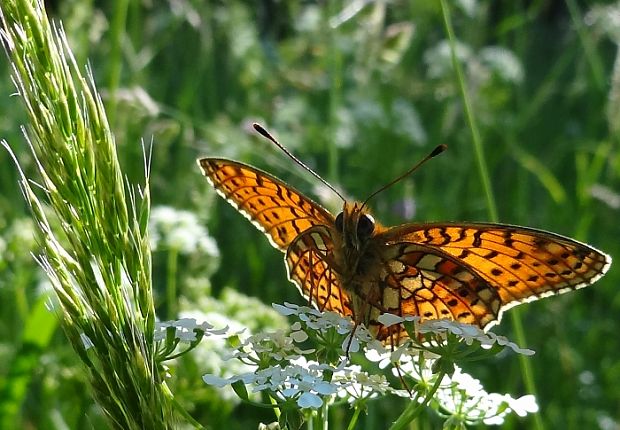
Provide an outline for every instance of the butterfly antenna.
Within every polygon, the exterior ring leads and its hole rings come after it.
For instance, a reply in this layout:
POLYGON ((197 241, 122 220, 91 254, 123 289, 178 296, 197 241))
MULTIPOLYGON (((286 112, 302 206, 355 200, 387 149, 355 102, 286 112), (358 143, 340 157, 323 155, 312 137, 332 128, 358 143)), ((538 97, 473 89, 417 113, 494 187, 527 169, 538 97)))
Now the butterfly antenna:
POLYGON ((267 131, 260 125, 256 123, 253 123, 253 127, 257 132, 277 146, 281 150, 290 158, 301 167, 312 175, 331 190, 337 195, 344 201, 347 201, 338 191, 319 175, 295 156, 285 147, 281 144, 267 131))
POLYGON ((436 147, 427 155, 421 160, 408 170, 385 185, 384 185, 374 192, 368 197, 366 199, 361 206, 360 209, 366 206, 367 203, 375 196, 403 179, 411 174, 426 162, 431 159, 435 157, 443 152, 447 149, 447 145, 441 144, 436 147))

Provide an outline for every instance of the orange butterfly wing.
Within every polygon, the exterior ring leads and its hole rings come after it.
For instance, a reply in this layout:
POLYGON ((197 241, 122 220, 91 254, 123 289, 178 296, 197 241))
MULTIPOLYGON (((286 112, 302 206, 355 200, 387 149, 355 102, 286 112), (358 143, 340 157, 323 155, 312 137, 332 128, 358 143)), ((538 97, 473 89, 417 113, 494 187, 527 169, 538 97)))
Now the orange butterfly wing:
POLYGON ((286 252, 285 261, 289 278, 298 288, 302 294, 306 298, 321 311, 328 310, 336 312, 344 316, 354 316, 353 306, 349 295, 341 286, 338 275, 335 269, 336 264, 333 260, 334 252, 334 243, 331 229, 325 226, 315 226, 302 233, 291 244, 286 252))
POLYGON ((369 326, 375 331, 378 338, 397 345, 406 335, 404 328, 399 326, 386 328, 375 320, 381 313, 390 313, 402 316, 419 316, 422 321, 434 319, 449 319, 482 327, 499 317, 501 304, 499 295, 493 285, 477 273, 474 269, 463 264, 455 258, 439 249, 421 244, 408 242, 386 243, 382 255, 383 266, 379 280, 382 286, 382 310, 372 314, 369 326))
POLYGON ((402 316, 419 315, 423 320, 445 318, 483 327, 498 317, 501 305, 498 293, 489 282, 453 257, 436 248, 412 243, 383 244, 380 259, 380 270, 369 276, 369 282, 359 284, 355 289, 355 294, 349 295, 340 286, 338 275, 344 271, 334 252, 334 231, 324 226, 316 226, 303 233, 292 242, 286 254, 286 262, 289 273, 289 278, 312 303, 323 304, 318 306, 319 310, 327 309, 336 311, 343 315, 351 315, 356 322, 364 323, 378 340, 397 345, 408 335, 401 326, 384 327, 377 319, 381 314, 390 313, 402 316), (350 302, 357 299, 356 305, 350 302), (378 295, 376 286, 380 286, 378 295))
POLYGON ((273 246, 285 252, 289 244, 302 232, 315 225, 333 225, 334 217, 326 210, 319 205, 276 178, 263 171, 231 160, 215 158, 202 158, 198 163, 207 179, 218 193, 254 224, 257 228, 265 233, 273 246))
MULTIPOLYGON (((197 161, 207 179, 224 198, 255 225, 258 229, 265 233, 273 246, 286 253, 290 245, 302 233, 316 226, 330 226, 334 224, 334 217, 325 209, 278 179, 258 169, 230 160, 215 158, 204 158, 197 161)), ((302 295, 319 309, 337 312, 343 315, 352 315, 348 294, 341 288, 334 272, 328 264, 316 255, 317 250, 309 249, 297 256, 296 267, 293 271, 288 263, 289 279, 295 283, 302 295)), ((326 237, 325 246, 332 248, 332 242, 326 237)))
POLYGON ((384 240, 406 241, 435 247, 454 257, 463 265, 473 269, 496 289, 501 299, 502 311, 521 303, 585 287, 595 282, 607 271, 611 263, 611 257, 590 246, 554 233, 523 227, 509 225, 485 223, 430 223, 422 225, 405 225, 389 230, 384 240))

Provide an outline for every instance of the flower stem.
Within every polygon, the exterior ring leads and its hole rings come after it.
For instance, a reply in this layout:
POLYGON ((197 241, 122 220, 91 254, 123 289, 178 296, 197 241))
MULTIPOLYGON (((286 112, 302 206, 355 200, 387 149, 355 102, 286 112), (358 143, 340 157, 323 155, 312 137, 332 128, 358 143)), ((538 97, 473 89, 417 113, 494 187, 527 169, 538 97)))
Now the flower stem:
POLYGON ((357 422, 362 409, 363 408, 358 405, 356 405, 354 409, 354 413, 351 419, 347 428, 347 430, 352 430, 354 429, 357 422))
POLYGON ((175 319, 177 315, 177 309, 176 305, 177 299, 177 284, 176 284, 178 265, 178 251, 176 248, 172 248, 168 251, 167 266, 166 298, 167 306, 166 305, 167 313, 167 319, 175 319))
POLYGON ((423 409, 430 401, 439 388, 443 379, 446 374, 444 371, 440 371, 436 376, 436 380, 433 386, 426 394, 424 400, 420 403, 413 401, 408 405, 399 417, 388 430, 399 430, 403 429, 420 414, 423 409))

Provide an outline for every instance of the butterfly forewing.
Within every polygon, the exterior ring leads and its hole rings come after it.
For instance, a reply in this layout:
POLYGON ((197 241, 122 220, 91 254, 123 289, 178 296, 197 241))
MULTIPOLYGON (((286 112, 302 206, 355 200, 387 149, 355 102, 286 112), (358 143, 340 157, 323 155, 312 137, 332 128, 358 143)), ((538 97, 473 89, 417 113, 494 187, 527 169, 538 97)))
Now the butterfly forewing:
POLYGON ((410 241, 438 248, 454 257, 464 265, 473 269, 497 289, 504 309, 519 303, 584 287, 593 283, 606 272, 611 262, 609 256, 583 243, 555 234, 539 230, 509 225, 468 223, 464 224, 442 223, 432 223, 424 225, 407 225, 396 228, 387 233, 386 240, 410 241))
POLYGON ((257 227, 267 235, 272 245, 284 252, 292 241, 302 232, 315 225, 328 224, 333 224, 333 216, 319 205, 276 178, 255 168, 230 160, 214 158, 203 158, 198 161, 203 173, 218 192, 257 227))

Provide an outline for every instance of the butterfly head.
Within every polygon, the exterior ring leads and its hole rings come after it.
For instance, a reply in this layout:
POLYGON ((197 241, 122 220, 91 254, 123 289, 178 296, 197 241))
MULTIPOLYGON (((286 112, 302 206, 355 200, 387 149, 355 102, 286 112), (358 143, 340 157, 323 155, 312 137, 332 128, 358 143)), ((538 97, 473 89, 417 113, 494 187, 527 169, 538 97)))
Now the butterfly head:
POLYGON ((377 224, 371 214, 366 211, 359 203, 345 203, 342 211, 337 216, 335 220, 335 226, 339 233, 341 233, 346 246, 361 250, 367 242, 377 230, 377 224))

